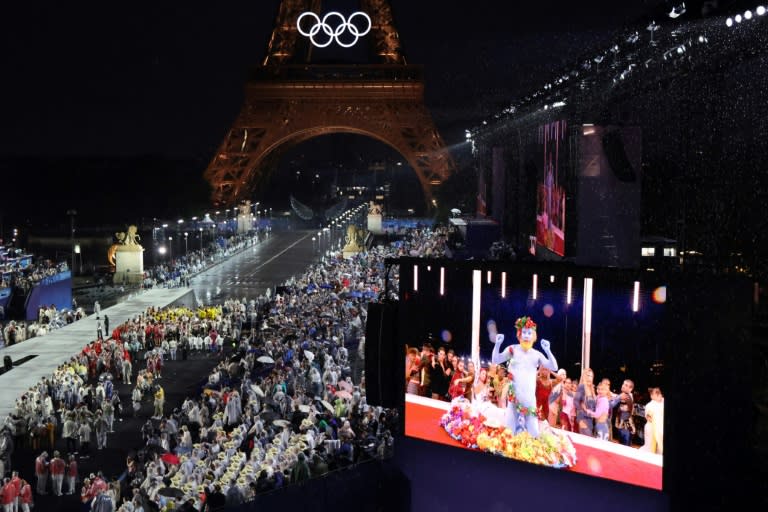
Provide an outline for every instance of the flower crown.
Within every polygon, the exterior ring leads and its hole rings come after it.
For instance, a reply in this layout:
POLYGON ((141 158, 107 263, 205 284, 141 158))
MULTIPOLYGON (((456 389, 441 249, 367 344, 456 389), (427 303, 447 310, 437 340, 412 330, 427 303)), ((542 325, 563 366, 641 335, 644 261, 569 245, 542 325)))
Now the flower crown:
POLYGON ((531 318, 527 316, 519 317, 515 323, 516 329, 518 333, 527 328, 536 330, 537 325, 531 318))

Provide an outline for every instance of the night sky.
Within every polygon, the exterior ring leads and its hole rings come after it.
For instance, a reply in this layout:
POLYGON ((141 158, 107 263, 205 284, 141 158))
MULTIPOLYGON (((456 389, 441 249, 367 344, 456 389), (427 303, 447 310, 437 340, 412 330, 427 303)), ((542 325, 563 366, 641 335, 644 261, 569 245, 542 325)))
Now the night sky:
MULTIPOLYGON (((242 105, 243 89, 248 71, 261 62, 277 15, 279 0, 190 3, 138 2, 116 6, 93 2, 61 2, 49 1, 4 5, 0 33, 0 69, 4 70, 0 90, 0 167, 5 185, 0 209, 6 225, 47 216, 49 224, 66 223, 65 210, 75 208, 94 221, 134 222, 133 217, 198 215, 207 205, 210 190, 201 176, 242 105)), ((611 41, 627 27, 653 19, 665 24, 671 3, 663 0, 598 0, 587 2, 501 2, 494 0, 463 2, 390 0, 407 62, 425 66, 427 104, 447 145, 462 143, 465 129, 476 125, 487 113, 535 89, 580 56, 611 41)), ((691 23, 719 14, 735 13, 753 3, 722 0, 715 2, 688 2, 687 18, 691 23)), ((323 9, 355 10, 355 3, 349 0, 325 1, 323 9)), ((359 158, 359 154, 332 154, 340 160, 359 158)))
MULTIPOLYGON (((0 154, 35 155, 159 155, 209 158, 240 108, 247 70, 261 62, 275 21, 279 1, 228 1, 224 7, 207 3, 144 6, 133 4, 117 11, 94 2, 51 2, 15 4, 4 17, 2 64, 5 74, 2 97, 4 117, 15 121, 3 125, 0 154)), ((531 73, 557 67, 565 52, 593 42, 597 36, 621 27, 647 11, 649 2, 634 0, 627 2, 598 1, 588 2, 532 2, 522 6, 485 0, 470 3, 392 0, 391 4, 408 62, 426 66, 429 103, 436 118, 448 122, 475 111, 473 101, 503 89, 511 92, 530 86, 531 73)), ((327 10, 351 2, 329 1, 327 10)))

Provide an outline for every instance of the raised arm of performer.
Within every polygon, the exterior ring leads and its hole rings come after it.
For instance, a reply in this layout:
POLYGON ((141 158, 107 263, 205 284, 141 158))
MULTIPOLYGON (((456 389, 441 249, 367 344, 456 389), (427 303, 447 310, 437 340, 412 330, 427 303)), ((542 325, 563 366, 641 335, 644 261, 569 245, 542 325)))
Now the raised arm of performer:
POLYGON ((494 347, 492 353, 492 363, 496 364, 500 364, 505 362, 512 358, 512 346, 510 345, 507 350, 500 352, 500 347, 504 340, 504 334, 496 334, 494 342, 494 347))
POLYGON ((558 371, 558 365, 556 360, 550 349, 550 342, 543 338, 540 342, 541 347, 547 357, 546 358, 540 354, 540 365, 554 372, 558 371))

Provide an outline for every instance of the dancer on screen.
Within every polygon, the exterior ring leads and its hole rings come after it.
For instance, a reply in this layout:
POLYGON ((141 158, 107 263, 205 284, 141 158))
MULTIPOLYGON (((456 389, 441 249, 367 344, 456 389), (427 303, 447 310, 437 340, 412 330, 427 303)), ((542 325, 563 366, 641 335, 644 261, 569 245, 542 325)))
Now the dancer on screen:
POLYGON ((530 317, 525 316, 518 319, 515 323, 519 344, 510 345, 500 352, 500 347, 504 340, 504 335, 496 333, 496 324, 492 320, 488 322, 489 336, 494 343, 494 348, 492 354, 492 362, 496 364, 508 362, 508 370, 512 376, 509 386, 506 420, 506 426, 516 433, 520 430, 525 430, 534 437, 538 437, 539 429, 536 405, 536 380, 539 367, 542 366, 554 372, 559 369, 556 360, 550 349, 550 342, 543 338, 540 343, 544 354, 532 348, 537 339, 536 324, 530 317))

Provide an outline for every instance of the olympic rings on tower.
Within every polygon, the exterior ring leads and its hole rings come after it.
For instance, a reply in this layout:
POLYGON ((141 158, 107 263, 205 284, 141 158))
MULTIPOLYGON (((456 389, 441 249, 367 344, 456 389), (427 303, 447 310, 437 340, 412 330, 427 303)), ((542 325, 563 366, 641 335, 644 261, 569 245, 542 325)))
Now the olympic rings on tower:
POLYGON ((297 20, 297 26, 299 33, 306 37, 309 37, 313 45, 320 48, 325 48, 335 41, 340 47, 349 48, 355 45, 358 41, 360 37, 364 36, 370 32, 372 25, 370 17, 365 13, 360 11, 352 13, 348 20, 340 12, 332 11, 324 15, 322 19, 314 12, 305 12, 300 15, 297 20), (314 22, 307 32, 302 26, 302 20, 306 17, 312 18, 314 22), (367 24, 363 30, 352 22, 357 17, 362 17, 367 24), (348 31, 355 39, 350 43, 343 42, 341 36, 348 31), (338 24, 334 27, 329 23, 329 19, 332 20, 339 19, 338 24), (321 37, 319 43, 316 37, 322 31, 321 37), (323 39, 327 37, 327 41, 323 39))

